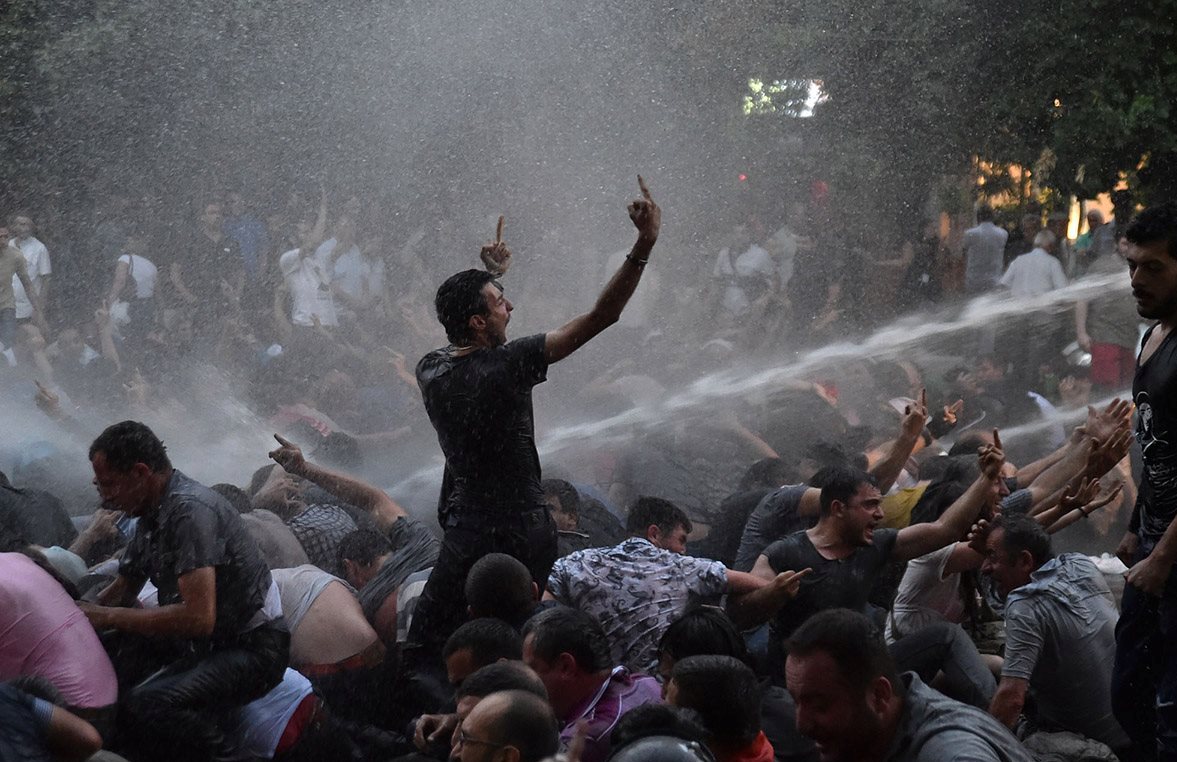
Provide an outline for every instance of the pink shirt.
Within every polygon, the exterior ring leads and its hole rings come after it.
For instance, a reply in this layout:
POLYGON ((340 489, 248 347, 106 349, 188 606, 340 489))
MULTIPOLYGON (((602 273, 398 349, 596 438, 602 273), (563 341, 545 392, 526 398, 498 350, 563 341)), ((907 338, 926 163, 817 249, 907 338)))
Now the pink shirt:
POLYGON ((109 658, 87 618, 56 580, 22 553, 0 553, 0 681, 27 675, 36 675, 49 680, 63 695, 70 706, 78 708, 97 708, 115 704, 117 697, 117 680, 109 658))

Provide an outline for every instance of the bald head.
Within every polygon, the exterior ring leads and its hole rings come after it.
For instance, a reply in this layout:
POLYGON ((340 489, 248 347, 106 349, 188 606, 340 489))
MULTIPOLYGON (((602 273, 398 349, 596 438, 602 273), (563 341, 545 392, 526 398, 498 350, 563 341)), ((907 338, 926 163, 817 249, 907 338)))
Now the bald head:
POLYGON ((559 732, 556 718, 549 704, 533 693, 515 690, 492 693, 479 701, 462 723, 462 727, 467 737, 507 747, 508 752, 515 749, 518 762, 536 762, 557 753, 559 732))

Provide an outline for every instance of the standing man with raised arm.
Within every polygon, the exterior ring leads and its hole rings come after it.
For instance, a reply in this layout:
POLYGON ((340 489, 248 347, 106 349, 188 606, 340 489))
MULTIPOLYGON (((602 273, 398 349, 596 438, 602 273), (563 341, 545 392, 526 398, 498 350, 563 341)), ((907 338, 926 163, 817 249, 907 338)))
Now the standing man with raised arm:
POLYGON ((507 342, 506 330, 513 308, 498 280, 506 271, 512 255, 503 242, 501 217, 495 241, 481 250, 487 271, 467 270, 449 277, 438 290, 434 304, 451 345, 429 352, 417 365, 416 377, 446 461, 439 503, 439 519, 445 534, 439 558, 417 604, 407 642, 427 668, 439 661, 441 645, 465 618, 464 583, 471 566, 486 553, 504 552, 524 562, 537 584, 545 586, 557 552, 557 531, 546 507, 535 441, 531 389, 546 379, 547 367, 571 354, 617 321, 637 286, 660 230, 660 210, 640 176, 641 197, 627 208, 638 234, 635 244, 590 311, 574 318, 559 329, 507 342))
POLYGON ((1177 587, 1172 578, 1177 556, 1177 339, 1173 330, 1177 322, 1177 204, 1170 203, 1141 211, 1125 232, 1129 244, 1126 256, 1137 311, 1142 318, 1156 321, 1144 336, 1133 383, 1133 398, 1136 408, 1135 437, 1142 450, 1143 468, 1136 505, 1128 532, 1116 553, 1130 565, 1116 631, 1116 656, 1112 682, 1113 712, 1144 758, 1177 760, 1177 608, 1177 587))

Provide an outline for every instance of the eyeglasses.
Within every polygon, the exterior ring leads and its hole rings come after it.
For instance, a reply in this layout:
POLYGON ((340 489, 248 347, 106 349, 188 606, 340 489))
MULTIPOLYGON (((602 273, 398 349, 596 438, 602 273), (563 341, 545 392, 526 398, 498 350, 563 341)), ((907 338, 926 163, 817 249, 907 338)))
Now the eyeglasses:
POLYGON ((480 745, 492 748, 505 748, 508 744, 497 743, 485 740, 477 739, 470 736, 466 733, 464 729, 459 729, 457 735, 455 748, 465 745, 480 745))

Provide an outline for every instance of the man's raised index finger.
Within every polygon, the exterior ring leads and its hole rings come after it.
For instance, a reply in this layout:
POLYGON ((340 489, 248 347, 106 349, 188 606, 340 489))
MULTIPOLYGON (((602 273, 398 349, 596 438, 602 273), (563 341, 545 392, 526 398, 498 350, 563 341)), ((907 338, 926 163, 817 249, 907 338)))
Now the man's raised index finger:
POLYGON ((500 215, 497 222, 496 230, 495 243, 502 243, 503 228, 504 229, 505 215, 500 215))
POLYGON ((993 433, 994 446, 999 450, 1003 450, 1003 447, 999 435, 998 429, 994 428, 993 433))
POLYGON ((640 174, 637 177, 640 190, 644 198, 649 201, 653 200, 647 185, 640 174))
POLYGON ((281 436, 275 432, 274 437, 278 443, 285 447, 294 447, 295 445, 281 436))

